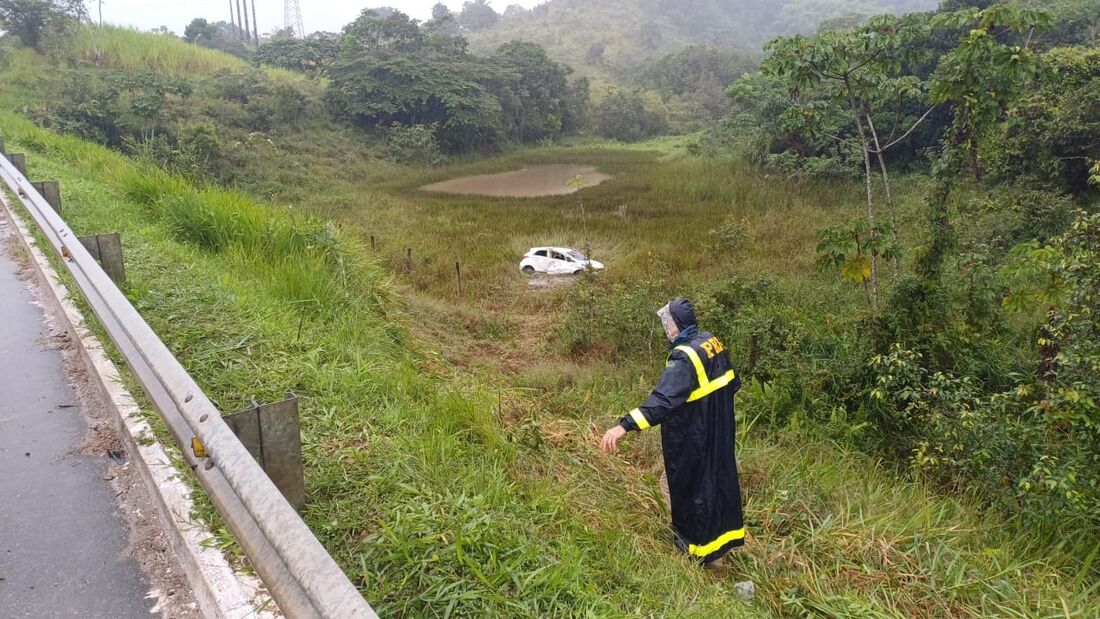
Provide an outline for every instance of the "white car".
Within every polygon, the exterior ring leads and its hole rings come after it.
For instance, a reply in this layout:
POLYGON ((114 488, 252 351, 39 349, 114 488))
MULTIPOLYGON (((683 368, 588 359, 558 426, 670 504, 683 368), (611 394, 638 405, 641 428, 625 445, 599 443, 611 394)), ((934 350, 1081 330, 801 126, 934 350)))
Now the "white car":
POLYGON ((577 274, 590 267, 594 270, 604 270, 604 265, 599 262, 590 260, 578 251, 570 248, 548 247, 536 247, 530 249, 524 256, 520 264, 521 271, 526 274, 544 273, 554 275, 564 275, 577 274))

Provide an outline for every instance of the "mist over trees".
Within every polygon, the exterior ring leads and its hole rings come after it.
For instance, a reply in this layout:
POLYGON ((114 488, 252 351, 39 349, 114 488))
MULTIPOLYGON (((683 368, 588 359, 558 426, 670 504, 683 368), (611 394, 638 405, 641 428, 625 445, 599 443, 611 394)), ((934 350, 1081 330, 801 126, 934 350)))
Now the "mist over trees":
POLYGON ((510 9, 495 27, 470 32, 471 48, 479 53, 489 51, 509 40, 520 39, 536 42, 547 48, 552 57, 576 67, 599 64, 620 73, 636 71, 654 56, 677 51, 691 45, 697 45, 758 51, 768 39, 781 34, 812 33, 824 22, 841 18, 855 24, 875 14, 930 10, 936 8, 937 0, 778 0, 766 2, 747 0, 552 0, 527 11, 510 9))

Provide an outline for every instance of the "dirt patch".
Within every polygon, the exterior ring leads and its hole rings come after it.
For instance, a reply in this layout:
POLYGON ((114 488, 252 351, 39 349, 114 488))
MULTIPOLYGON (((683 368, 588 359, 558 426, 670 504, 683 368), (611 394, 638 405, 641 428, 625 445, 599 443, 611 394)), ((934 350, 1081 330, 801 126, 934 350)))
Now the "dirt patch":
POLYGON ((528 287, 539 289, 552 288, 572 284, 577 280, 576 276, 553 276, 535 275, 528 278, 528 287))
POLYGON ((591 166, 568 164, 551 164, 527 167, 516 171, 494 174, 463 177, 427 185, 421 188, 425 191, 451 194, 522 198, 533 197, 568 195, 579 190, 576 186, 571 186, 571 179, 580 176, 584 187, 594 186, 611 179, 611 176, 601 173, 591 166))

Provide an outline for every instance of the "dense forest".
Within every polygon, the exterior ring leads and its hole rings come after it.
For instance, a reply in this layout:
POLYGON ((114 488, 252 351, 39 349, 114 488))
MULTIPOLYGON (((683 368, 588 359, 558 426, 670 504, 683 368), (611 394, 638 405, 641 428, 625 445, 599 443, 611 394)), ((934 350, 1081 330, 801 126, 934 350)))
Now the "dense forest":
POLYGON ((552 0, 529 10, 511 7, 493 23, 469 30, 474 50, 489 50, 511 39, 531 40, 544 45, 554 56, 578 66, 609 67, 620 72, 636 69, 656 56, 694 45, 755 51, 771 38, 780 34, 812 33, 822 24, 852 24, 873 15, 888 13, 904 13, 935 8, 935 2, 924 0, 782 0, 774 2, 754 2, 743 0, 613 0, 601 2, 585 2, 578 0, 552 0))
POLYGON ((73 179, 76 222, 93 228, 127 220, 137 263, 131 295, 227 411, 258 392, 302 392, 314 502, 305 516, 372 602, 393 614, 423 615, 443 598, 458 616, 648 616, 659 606, 674 616, 1086 616, 1095 612, 1100 569, 1100 174, 1100 4, 1094 0, 891 2, 884 0, 588 0, 553 0, 529 10, 473 0, 421 23, 394 9, 366 10, 339 33, 275 34, 247 43, 228 25, 197 18, 180 37, 89 25, 79 1, 0 0, 0 134, 50 162, 47 170, 73 179), (594 453, 590 434, 637 404, 665 359, 652 310, 678 294, 695 299, 701 323, 724 338, 746 385, 737 400, 750 541, 733 566, 736 577, 700 575, 667 556, 651 483, 660 472, 659 445, 649 436, 614 462, 594 453), (615 178, 571 196, 518 200, 430 195, 419 187, 443 179, 539 163, 594 164, 615 178), (551 242, 590 245, 609 269, 546 289, 530 287, 513 265, 527 247, 551 242), (192 289, 233 319, 187 318, 170 287, 192 289), (755 580, 758 602, 735 601, 732 580, 755 580), (192 262, 216 276, 197 278, 192 262))

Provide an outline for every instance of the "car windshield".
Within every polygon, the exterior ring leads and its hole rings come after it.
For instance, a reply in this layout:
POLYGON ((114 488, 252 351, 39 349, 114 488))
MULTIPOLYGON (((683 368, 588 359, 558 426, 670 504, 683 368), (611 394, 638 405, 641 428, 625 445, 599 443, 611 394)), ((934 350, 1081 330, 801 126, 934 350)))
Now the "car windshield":
POLYGON ((575 250, 570 250, 566 253, 569 257, 578 262, 586 262, 587 260, 584 255, 579 252, 575 250))

